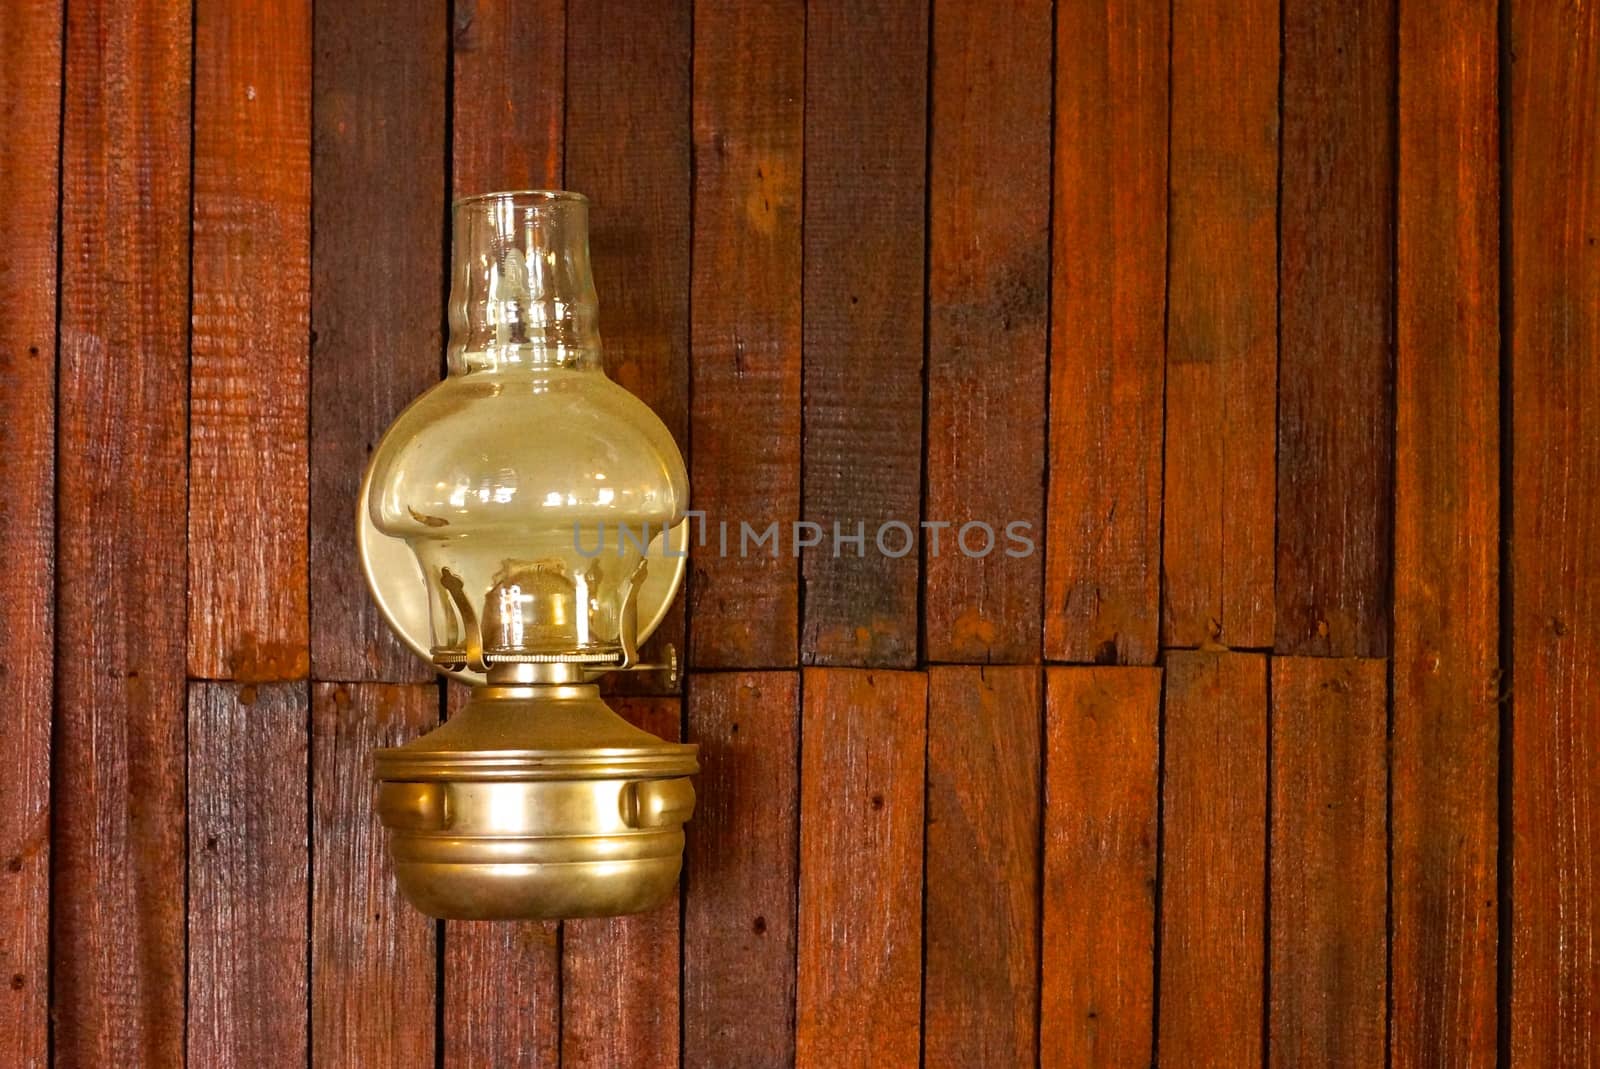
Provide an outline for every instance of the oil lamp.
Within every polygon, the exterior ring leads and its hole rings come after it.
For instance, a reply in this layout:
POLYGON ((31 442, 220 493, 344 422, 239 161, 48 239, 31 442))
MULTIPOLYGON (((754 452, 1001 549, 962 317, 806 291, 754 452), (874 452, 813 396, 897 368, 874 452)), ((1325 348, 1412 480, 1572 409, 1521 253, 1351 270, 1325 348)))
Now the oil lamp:
POLYGON ((376 755, 377 802, 402 892, 423 912, 442 918, 511 919, 615 915, 648 909, 670 895, 680 872, 684 824, 693 810, 697 747, 667 742, 629 724, 604 704, 593 681, 608 671, 677 670, 673 654, 665 665, 641 664, 638 646, 658 625, 683 579, 687 478, 683 459, 661 419, 603 372, 587 237, 587 201, 575 192, 523 191, 472 196, 454 204, 448 376, 405 408, 382 438, 368 466, 357 513, 360 554, 371 594, 397 635, 438 670, 475 685, 468 705, 435 731, 376 755))

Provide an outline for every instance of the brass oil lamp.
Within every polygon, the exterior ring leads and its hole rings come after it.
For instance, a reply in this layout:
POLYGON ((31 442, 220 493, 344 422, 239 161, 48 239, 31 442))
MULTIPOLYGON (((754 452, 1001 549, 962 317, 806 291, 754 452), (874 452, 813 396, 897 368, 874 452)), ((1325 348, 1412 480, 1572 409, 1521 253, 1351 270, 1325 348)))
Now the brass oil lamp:
POLYGON ((376 755, 377 799, 402 893, 427 915, 461 919, 543 919, 624 914, 648 909, 670 896, 680 873, 684 823, 693 811, 697 747, 667 742, 627 723, 602 701, 593 680, 609 671, 677 670, 673 654, 665 665, 640 664, 639 645, 659 624, 684 577, 688 486, 684 461, 665 425, 646 405, 604 375, 587 241, 587 201, 570 192, 520 191, 470 197, 454 204, 448 376, 402 411, 372 454, 357 512, 360 554, 371 593, 397 635, 438 670, 475 685, 469 703, 437 730, 376 755))

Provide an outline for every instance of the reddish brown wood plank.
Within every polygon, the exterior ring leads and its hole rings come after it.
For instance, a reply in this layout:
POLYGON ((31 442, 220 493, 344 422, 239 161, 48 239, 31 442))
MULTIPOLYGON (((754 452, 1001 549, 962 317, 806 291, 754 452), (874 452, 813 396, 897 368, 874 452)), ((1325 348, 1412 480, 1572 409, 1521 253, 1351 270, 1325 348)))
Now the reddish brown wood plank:
POLYGON ((1400 14, 1397 381, 1392 776, 1392 1059, 1394 1067, 1490 1065, 1497 1057, 1497 894, 1499 439, 1497 12, 1494 3, 1403 3, 1400 14))
POLYGON ((1154 950, 1161 669, 1151 668, 1050 669, 1047 675, 1042 1003, 1040 1063, 1041 1067, 1096 1066, 1142 1069, 1152 1063, 1155 973, 1154 950))
POLYGON ((929 542, 924 551, 924 641, 927 660, 971 663, 1031 663, 1040 657, 1047 342, 1050 292, 1050 153, 1052 4, 1045 0, 999 5, 966 0, 934 5, 928 257, 927 511, 931 520, 951 522, 936 553, 929 542))
POLYGON ((184 892, 185 555, 191 13, 189 5, 155 0, 71 5, 67 14, 61 198, 60 357, 58 391, 58 656, 71 670, 58 673, 55 775, 70 788, 55 794, 52 854, 52 1000, 54 1060, 61 1065, 182 1065, 184 1037, 184 892))
POLYGON ((802 1069, 915 1065, 919 1058, 927 684, 925 674, 815 668, 804 673, 802 683, 802 746, 796 1064, 802 1069))
POLYGON ((452 166, 454 196, 468 196, 499 190, 560 187, 562 183, 566 62, 565 5, 561 0, 460 0, 453 7, 454 102, 452 166))
POLYGON ((1041 767, 1041 691, 1038 667, 962 667, 935 668, 928 673, 925 947, 923 1029, 925 1066, 964 1069, 974 1066, 1030 1065, 1038 1051, 1041 767))
POLYGON ((1392 496, 1392 335, 1393 323, 1395 0, 1375 0, 1331 5, 1292 0, 1284 5, 1280 263, 1281 323, 1279 395, 1275 648, 1280 652, 1341 657, 1388 655, 1392 496))
POLYGON ((260 687, 194 683, 189 688, 188 771, 189 853, 188 884, 188 991, 187 1054, 189 1066, 251 1068, 267 1065, 305 1065, 308 1046, 307 1011, 309 972, 307 940, 308 838, 306 794, 309 771, 307 687, 303 684, 273 684, 260 687))
POLYGON ((794 1060, 798 795, 799 674, 773 673, 692 675, 688 683, 689 737, 701 746, 697 812, 687 829, 683 1015, 685 1067, 710 1069, 736 1065, 757 1069, 790 1066, 794 1060))
MULTIPOLYGON (((627 1069, 632 1066, 671 1069, 679 1064, 680 1034, 680 893, 675 893, 670 901, 647 913, 623 917, 564 921, 562 969, 561 1065, 567 1069, 627 1069)), ((613 707, 631 723, 673 742, 681 737, 681 700, 668 697, 614 698, 613 707)))
POLYGON ((1175 0, 1172 12, 1170 254, 1166 388, 1166 452, 1163 554, 1163 643, 1176 647, 1214 642, 1233 647, 1267 647, 1273 642, 1276 341, 1276 227, 1278 146, 1279 6, 1276 0, 1175 0))
MULTIPOLYGON (((928 0, 892 0, 868 6, 840 0, 811 0, 806 21, 802 507, 805 518, 819 526, 820 545, 803 551, 802 659, 809 664, 911 666, 918 661, 918 554, 881 555, 874 541, 883 524, 897 522, 916 530, 921 518, 927 54, 928 0)), ((884 544, 899 552, 905 535, 889 527, 884 544)))
POLYGON ((693 548, 689 589, 693 622, 691 664, 703 667, 782 667, 798 663, 798 566, 790 544, 800 505, 801 203, 805 11, 801 0, 704 4, 695 12, 694 107, 695 201, 693 249, 692 504, 714 522, 748 523, 757 534, 776 521, 780 535, 775 557, 771 548, 721 554, 718 540, 693 548))
POLYGON ((445 927, 443 1044, 446 1069, 470 1069, 481 1066, 553 1067, 560 1063, 560 922, 509 922, 447 921, 445 927))
MULTIPOLYGON (((518 923, 445 921, 442 977, 444 1014, 441 1042, 446 1069, 507 1065, 556 1066, 560 1058, 560 921, 518 923), (516 1012, 504 1012, 507 1005, 516 1007, 516 1012)), ((448 716, 455 716, 470 698, 471 688, 453 681, 445 682, 448 716)))
POLYGON ((0 428, 0 481, 7 489, 0 539, 0 630, 6 637, 0 656, 0 751, 8 755, 8 772, 0 784, 0 930, 0 1064, 41 1068, 48 1062, 50 807, 51 720, 54 649, 56 274, 62 30, 60 0, 7 4, 0 12, 0 54, 13 58, 0 66, 0 106, 6 117, 7 136, 0 140, 0 230, 7 238, 0 269, 0 409, 7 414, 0 428))
POLYGON ((1593 1065, 1600 1045, 1600 952, 1594 943, 1600 917, 1600 716, 1594 699, 1600 687, 1600 515, 1595 490, 1600 478, 1600 258, 1600 8, 1515 1, 1511 6, 1509 222, 1512 403, 1511 566, 1513 747, 1512 850, 1512 956, 1510 1063, 1517 1067, 1593 1065))
POLYGON ((1165 736, 1163 792, 1163 895, 1161 924, 1159 1055, 1162 1063, 1176 1065, 1252 1066, 1261 1063, 1266 865, 1267 731, 1266 659, 1259 655, 1174 651, 1166 657, 1165 736))
POLYGON ((448 15, 442 7, 422 0, 351 0, 315 5, 313 196, 310 554, 315 593, 310 609, 312 674, 318 679, 426 681, 433 673, 392 635, 369 595, 357 561, 354 530, 355 503, 365 465, 382 432, 404 405, 439 378, 443 358, 444 238, 446 219, 444 150, 448 15))
POLYGON ((1047 555, 1044 618, 1045 656, 1055 660, 1154 664, 1159 642, 1166 280, 1167 276, 1168 4, 1057 4, 1055 186, 1047 555))
POLYGON ((227 0, 196 6, 195 31, 189 509, 188 671, 192 677, 254 681, 304 678, 309 668, 307 586, 307 440, 310 235, 311 10, 309 0, 279 0, 266 4, 227 0))
POLYGON ((1385 1063, 1387 875, 1387 662, 1280 657, 1272 662, 1271 713, 1272 808, 1270 894, 1270 1061, 1271 1065, 1363 1069, 1385 1063))
MULTIPOLYGON (((681 450, 688 456, 691 112, 691 6, 627 0, 598 0, 569 7, 567 33, 567 85, 566 184, 591 198, 591 246, 607 374, 649 404, 671 430, 681 450)), ((665 644, 683 649, 684 603, 679 598, 643 650, 647 659, 660 661, 665 644)), ((664 674, 611 676, 609 686, 626 691, 660 690, 666 683, 664 674)))
POLYGON ((436 923, 403 900, 395 883, 384 831, 373 809, 373 749, 399 745, 432 728, 438 720, 438 688, 432 684, 317 684, 312 695, 312 799, 313 873, 311 913, 312 996, 311 1000, 312 1066, 333 1068, 360 1065, 419 1067, 435 1064, 436 923))

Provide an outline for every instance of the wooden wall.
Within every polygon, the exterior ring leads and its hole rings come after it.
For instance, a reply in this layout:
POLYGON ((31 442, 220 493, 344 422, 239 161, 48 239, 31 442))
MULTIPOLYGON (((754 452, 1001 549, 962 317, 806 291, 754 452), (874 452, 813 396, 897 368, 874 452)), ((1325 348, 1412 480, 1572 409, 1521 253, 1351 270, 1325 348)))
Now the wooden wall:
POLYGON ((0 750, 0 1063, 9 1066, 1013 1066, 1592 1066, 1600 1045, 1600 493, 1600 5, 1549 0, 1004 0, 703 0, 689 4, 611 0, 11 0, 0 11, 0 750), (456 700, 386 632, 361 585, 350 519, 360 472, 380 430, 440 373, 450 196, 527 185, 588 193, 609 371, 662 415, 690 458, 694 503, 716 520, 947 523, 942 553, 694 556, 687 595, 666 627, 691 667, 682 693, 628 695, 622 710, 655 731, 700 742, 704 767, 680 900, 646 917, 545 925, 434 924, 397 899, 370 804, 370 749, 423 732, 456 700), (974 559, 950 550, 957 527, 1030 522, 1037 553, 974 559))

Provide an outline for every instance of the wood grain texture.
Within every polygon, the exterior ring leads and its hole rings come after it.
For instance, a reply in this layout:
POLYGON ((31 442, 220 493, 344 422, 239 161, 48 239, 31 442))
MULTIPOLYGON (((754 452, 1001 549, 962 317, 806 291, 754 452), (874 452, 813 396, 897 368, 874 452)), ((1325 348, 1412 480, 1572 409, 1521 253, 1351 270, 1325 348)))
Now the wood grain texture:
POLYGON ((373 749, 399 745, 431 729, 438 721, 438 688, 432 684, 315 684, 312 696, 312 776, 311 783, 313 880, 311 910, 312 996, 311 1000, 312 1066, 330 1069, 358 1065, 419 1067, 435 1065, 436 924, 400 897, 382 827, 374 810, 373 749))
POLYGON ((1043 939, 1040 1067, 1095 1066, 1141 1069, 1152 1064, 1154 1029, 1157 840, 1161 670, 1153 668, 1051 668, 1046 675, 1047 713, 1045 771, 1043 939))
POLYGON ((778 546, 721 555, 716 542, 693 548, 690 567, 691 665, 718 668, 783 667, 798 664, 798 565, 791 547, 793 525, 800 515, 801 249, 800 230, 806 9, 800 0, 777 3, 736 0, 697 8, 694 29, 694 213, 692 301, 693 353, 691 503, 713 522, 747 523, 754 533, 778 523, 778 546))
POLYGON ((56 676, 55 778, 72 787, 55 792, 51 865, 53 1058, 62 1065, 182 1065, 184 1037, 184 828, 186 407, 189 261, 191 12, 188 4, 140 0, 121 4, 72 4, 67 13, 62 162, 57 484, 57 660, 72 667, 56 676))
POLYGON ((798 965, 796 1064, 801 1069, 915 1065, 919 1059, 927 680, 924 674, 842 669, 811 669, 803 674, 798 965))
POLYGON ((1166 456, 1163 539, 1163 643, 1172 646, 1268 647, 1274 636, 1274 435, 1277 350, 1276 224, 1278 145, 1279 5, 1271 0, 1174 0, 1172 21, 1168 340, 1166 378, 1166 456))
MULTIPOLYGON (((811 0, 806 21, 802 506, 805 519, 819 526, 820 545, 803 551, 802 659, 807 664, 910 667, 918 662, 918 556, 884 557, 873 543, 881 525, 895 521, 916 530, 921 518, 924 272, 928 0, 892 0, 868 6, 837 0, 811 0), (845 538, 864 533, 864 543, 840 541, 845 538)), ((898 552, 904 534, 891 527, 885 544, 898 552)))
POLYGON ((1392 1061, 1395 1067, 1489 1065, 1496 1059, 1498 770, 1499 436, 1497 13, 1494 3, 1420 3, 1403 4, 1400 13, 1397 382, 1392 773, 1392 1061))
POLYGON ((565 7, 563 0, 458 0, 453 7, 453 101, 451 170, 454 196, 468 196, 500 190, 562 188, 566 62, 565 7))
POLYGON ((1512 930, 1501 935, 1511 940, 1510 1062, 1511 1066, 1594 1066, 1600 1058, 1600 954, 1594 939, 1600 924, 1600 726, 1600 509, 1594 490, 1600 483, 1600 395, 1594 371, 1600 364, 1600 8, 1517 1, 1510 6, 1509 214, 1511 370, 1511 488, 1512 754, 1511 851, 1512 930))
MULTIPOLYGON (((593 270, 598 291, 606 373, 646 402, 665 423, 688 458, 691 165, 691 111, 692 13, 689 4, 655 4, 645 0, 599 0, 569 6, 567 31, 566 182, 589 197, 593 270)), ((677 598, 658 631, 642 647, 645 660, 660 662, 667 644, 684 649, 684 601, 677 598)), ((659 690, 666 685, 663 674, 611 676, 607 688, 629 692, 659 690)))
POLYGON ((1274 658, 1271 668, 1271 784, 1269 1053, 1271 1065, 1362 1069, 1384 1064, 1387 966, 1387 662, 1314 658, 1274 658))
MULTIPOLYGON (((500 922, 444 921, 441 973, 443 1015, 442 1053, 446 1069, 504 1065, 555 1066, 560 1063, 561 965, 561 925, 560 921, 500 922)), ((447 716, 456 716, 470 699, 471 688, 456 681, 444 680, 447 716)))
POLYGON ((950 523, 937 553, 924 544, 924 650, 929 662, 1037 663, 1041 647, 1041 592, 1047 399, 1046 370, 1050 290, 1050 153, 1052 5, 1046 0, 994 5, 978 0, 934 4, 928 244, 927 518, 950 523))
POLYGON ((190 683, 189 692, 188 767, 188 1000, 186 1052, 189 1066, 251 1068, 269 1065, 305 1065, 308 1051, 308 932, 309 836, 307 806, 309 709, 306 684, 279 683, 261 686, 190 683))
POLYGON ((0 108, 6 116, 6 136, 0 140, 0 232, 7 236, 0 258, 0 411, 0 484, 8 488, 0 512, 0 632, 6 636, 0 651, 0 751, 8 754, 8 774, 0 780, 0 1001, 0 1063, 30 1069, 48 1064, 52 676, 55 638, 55 516, 57 276, 61 95, 62 27, 60 0, 38 0, 0 8, 0 55, 30 54, 33 64, 0 63, 0 108))
POLYGON ((560 1064, 560 922, 516 922, 446 921, 444 925, 445 948, 443 966, 443 1063, 446 1069, 472 1069, 482 1066, 554 1067, 560 1064))
POLYGON ((761 1069, 790 1066, 794 1060, 798 798, 798 749, 800 676, 794 672, 693 674, 687 683, 689 740, 699 744, 702 772, 696 782, 698 809, 687 828, 683 990, 683 1062, 689 1069, 719 1069, 732 1065, 761 1069))
MULTIPOLYGON (((649 913, 630 916, 566 921, 563 925, 562 972, 561 1065, 566 1069, 671 1069, 679 1065, 681 892, 649 913)), ((632 723, 668 741, 681 738, 681 700, 668 697, 614 699, 613 708, 632 723)))
POLYGON ((311 663, 315 679, 427 681, 433 671, 403 646, 383 621, 365 586, 356 553, 353 516, 362 474, 379 437, 403 406, 438 379, 442 369, 446 207, 445 126, 448 14, 428 0, 352 0, 315 6, 311 426, 310 473, 311 663))
POLYGON ((1044 616, 1044 656, 1056 660, 1153 665, 1159 644, 1167 248, 1168 81, 1169 15, 1168 4, 1070 4, 1056 8, 1054 188, 1048 487, 1044 616))
POLYGON ((1267 816, 1267 660, 1259 655, 1173 651, 1166 656, 1163 797, 1163 870, 1158 1053, 1163 1064, 1245 1066, 1262 1062, 1267 816))
POLYGON ((1284 4, 1281 207, 1279 280, 1281 308, 1278 410, 1276 596, 1276 650, 1281 653, 1343 657, 1388 655, 1392 501, 1394 265, 1395 0, 1324 5, 1304 0, 1284 4))
POLYGON ((311 7, 309 0, 276 0, 267 4, 226 0, 197 5, 195 16, 189 481, 188 670, 192 677, 250 682, 305 678, 308 671, 307 509, 308 341, 310 291, 311 7))
POLYGON ((923 1061, 929 1067, 1032 1065, 1038 1051, 1042 693, 1037 667, 937 667, 928 673, 923 1061))

